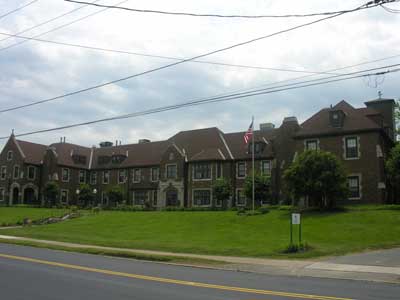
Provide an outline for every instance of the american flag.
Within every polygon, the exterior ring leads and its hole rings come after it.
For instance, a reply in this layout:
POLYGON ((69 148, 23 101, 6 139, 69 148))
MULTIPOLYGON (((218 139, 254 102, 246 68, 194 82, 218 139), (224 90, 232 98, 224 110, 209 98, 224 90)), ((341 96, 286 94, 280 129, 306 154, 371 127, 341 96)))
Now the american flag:
POLYGON ((248 143, 251 139, 253 135, 253 124, 254 120, 253 119, 247 131, 244 136, 244 140, 247 145, 248 143))

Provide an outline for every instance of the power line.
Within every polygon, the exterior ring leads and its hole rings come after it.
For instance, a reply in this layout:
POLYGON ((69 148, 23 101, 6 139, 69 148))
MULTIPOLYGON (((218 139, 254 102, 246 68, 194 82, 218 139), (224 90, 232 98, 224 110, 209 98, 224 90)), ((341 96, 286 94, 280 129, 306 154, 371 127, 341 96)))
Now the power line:
MULTIPOLYGON (((34 36, 31 38, 37 38, 47 34, 61 29, 76 23, 93 16, 98 14, 107 10, 107 8, 105 8, 84 16, 59 26, 47 31, 34 36)), ((25 40, 18 42, 2 48, 0 48, 0 51, 6 50, 11 48, 22 44, 29 41, 30 40, 25 40)), ((119 5, 129 1, 130 0, 123 0, 125 1, 118 2, 117 5, 119 5)), ((39 26, 43 25, 44 24, 40 24, 28 29, 30 30, 39 26)), ((80 7, 72 11, 74 11, 75 11, 82 8, 83 7, 80 7)), ((69 12, 66 13, 71 13, 71 11, 69 12)), ((97 0, 95 1, 99 1, 101 0, 97 0)), ((61 16, 58 17, 61 18, 61 16)))
POLYGON ((400 12, 400 10, 394 9, 386 6, 382 4, 381 7, 386 11, 390 13, 397 14, 399 14, 400 12))
MULTIPOLYGON (((228 101, 262 95, 307 87, 308 87, 326 84, 336 82, 366 77, 367 76, 377 76, 396 72, 400 72, 400 68, 390 70, 373 73, 361 74, 348 77, 349 75, 366 72, 367 70, 354 72, 335 76, 318 80, 321 82, 309 81, 300 82, 294 85, 296 86, 284 87, 278 87, 267 89, 263 91, 254 91, 250 93, 237 94, 233 94, 229 96, 207 98, 168 106, 160 107, 143 111, 106 118, 62 126, 54 128, 33 131, 15 135, 18 137, 66 129, 99 123, 142 116, 173 110, 181 108, 206 104, 220 102, 228 101), (343 78, 339 78, 331 79, 335 77, 345 77, 343 78)), ((8 135, 3 137, 0 137, 0 139, 9 139, 8 135)), ((374 69, 383 69, 389 67, 387 66, 374 69)), ((393 66, 400 66, 400 64, 392 65, 393 66)))
MULTIPOLYGON (((87 4, 88 5, 81 6, 77 8, 71 10, 67 12, 52 18, 47 20, 43 22, 33 26, 25 29, 16 33, 16 35, 25 33, 30 31, 34 29, 49 23, 64 17, 77 11, 89 5, 87 4)), ((0 42, 6 41, 7 40, 11 38, 13 36, 10 36, 0 40, 0 42)), ((94 3, 99 1, 101 0, 96 0, 92 2, 90 3, 94 3)), ((1 47, 0 49, 2 49, 1 47)))
MULTIPOLYGON (((354 9, 326 12, 313 13, 305 14, 295 14, 273 15, 233 15, 211 14, 205 14, 186 12, 179 12, 156 10, 143 9, 124 7, 113 5, 94 4, 90 4, 84 1, 70 0, 66 0, 64 1, 75 3, 92 5, 92 6, 109 8, 135 12, 140 13, 148 13, 170 15, 179 16, 202 17, 228 18, 245 18, 249 19, 272 18, 280 18, 303 17, 307 17, 322 16, 333 15, 341 13, 347 13, 355 11, 354 9)), ((377 2, 381 1, 371 1, 371 4, 377 2)), ((383 2, 387 1, 382 1, 383 2)))
MULTIPOLYGON (((330 19, 337 17, 345 13, 340 13, 338 14, 326 17, 309 22, 298 25, 270 34, 255 38, 239 43, 222 48, 202 54, 183 60, 145 71, 131 75, 111 81, 86 88, 71 92, 58 96, 47 99, 16 106, 9 108, 0 110, 0 113, 8 112, 49 102, 85 92, 96 89, 113 84, 118 83, 123 81, 155 72, 198 59, 235 48, 278 35, 299 29, 308 26, 330 19)), ((374 4, 368 7, 370 8, 378 6, 378 4, 374 4)), ((358 10, 359 10, 366 6, 367 4, 359 7, 358 10)))
MULTIPOLYGON (((98 47, 85 45, 68 43, 42 39, 32 38, 24 36, 13 34, 9 34, 1 32, 0 31, 0 35, 2 35, 24 39, 47 43, 58 45, 65 46, 80 48, 90 50, 122 54, 126 54, 138 56, 155 58, 171 60, 178 61, 182 61, 186 58, 180 58, 168 56, 156 55, 149 54, 129 51, 98 47)), ((320 74, 326 75, 331 73, 303 70, 299 70, 283 68, 266 67, 258 66, 252 66, 246 65, 225 63, 210 61, 198 60, 194 60, 190 62, 197 63, 208 64, 233 67, 254 69, 275 71, 290 72, 297 73, 320 74)))
MULTIPOLYGON (((253 66, 237 64, 233 64, 210 61, 200 60, 194 60, 190 62, 197 63, 217 65, 234 67, 254 69, 277 71, 300 73, 309 73, 310 75, 295 77, 255 87, 254 88, 276 84, 280 83, 293 81, 306 78, 317 75, 337 75, 336 71, 355 67, 363 65, 400 57, 400 54, 390 56, 370 61, 367 61, 351 65, 324 71, 318 71, 298 70, 283 68, 264 67, 258 66, 253 66)), ((91 50, 109 52, 114 53, 134 55, 146 57, 165 59, 172 60, 184 60, 184 58, 180 58, 168 56, 156 55, 135 52, 123 50, 119 50, 85 45, 68 43, 42 39, 32 38, 13 34, 9 34, 0 32, 0 35, 4 35, 9 36, 41 42, 65 46, 76 47, 91 50)), ((236 91, 248 90, 248 88, 242 89, 236 91)))
POLYGON ((40 0, 34 0, 32 1, 31 1, 23 5, 8 12, 2 15, 0 15, 0 19, 1 19, 16 12, 25 8, 33 4, 38 1, 40 0))

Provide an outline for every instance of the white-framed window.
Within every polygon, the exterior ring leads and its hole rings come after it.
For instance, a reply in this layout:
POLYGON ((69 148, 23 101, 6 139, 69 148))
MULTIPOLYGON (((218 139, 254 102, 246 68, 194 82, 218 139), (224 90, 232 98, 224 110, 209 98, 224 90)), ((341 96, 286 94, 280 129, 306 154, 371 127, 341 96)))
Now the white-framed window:
POLYGON ((272 165, 271 160, 262 160, 261 163, 261 173, 262 175, 266 175, 270 176, 271 175, 272 165))
POLYGON ((193 190, 193 206, 211 206, 211 190, 209 189, 197 189, 193 190))
POLYGON ((110 172, 109 170, 105 170, 104 172, 103 170, 103 174, 102 183, 105 184, 109 184, 110 182, 110 172))
POLYGON ((166 165, 166 178, 169 179, 176 179, 177 177, 177 165, 175 164, 170 164, 166 165))
POLYGON ((133 183, 139 183, 141 180, 141 169, 133 169, 132 180, 133 183))
POLYGON ((147 191, 141 190, 139 191, 134 191, 133 194, 133 204, 136 205, 145 205, 146 200, 147 202, 147 198, 148 194, 147 191))
POLYGON ((221 162, 217 162, 216 167, 216 178, 222 178, 223 176, 223 163, 221 162))
POLYGON ((101 202, 103 206, 107 206, 109 202, 109 197, 107 192, 103 191, 101 195, 101 202))
POLYGON ((118 175, 118 183, 121 184, 125 183, 126 181, 126 170, 119 170, 118 175))
POLYGON ((0 175, 0 180, 5 180, 7 175, 7 168, 6 166, 2 166, 1 168, 0 175))
POLYGON ((157 182, 159 179, 159 169, 158 167, 155 167, 151 168, 151 181, 153 182, 157 182))
POLYGON ((13 174, 13 178, 15 179, 19 179, 20 173, 20 169, 19 165, 14 165, 13 174))
POLYGON ((359 157, 359 148, 358 137, 354 136, 349 136, 351 137, 346 137, 344 138, 345 146, 345 158, 348 159, 358 159, 359 157))
POLYGON ((27 173, 27 178, 30 180, 35 180, 36 176, 36 168, 33 166, 28 166, 27 173))
POLYGON ((347 177, 347 181, 349 192, 349 199, 352 200, 360 199, 361 197, 361 175, 359 174, 355 174, 347 177))
POLYGON ((90 181, 92 185, 98 184, 97 183, 97 172, 92 172, 90 175, 90 181))
POLYGON ((62 168, 62 175, 61 177, 63 182, 69 182, 70 178, 70 169, 66 168, 62 168))
POLYGON ((236 192, 236 206, 245 206, 246 204, 246 198, 244 194, 244 190, 242 189, 237 189, 236 192))
POLYGON ((0 188, 0 202, 3 202, 5 199, 5 189, 4 188, 0 188))
POLYGON ((83 170, 79 170, 79 183, 82 184, 86 182, 86 172, 83 170))
POLYGON ((236 170, 237 178, 245 178, 246 176, 246 162, 242 161, 243 162, 237 162, 236 165, 236 170))
POLYGON ((306 140, 304 141, 305 149, 306 150, 319 150, 319 140, 317 139, 308 139, 310 140, 306 140))
POLYGON ((67 204, 68 203, 69 195, 69 190, 62 189, 60 192, 60 202, 64 204, 67 204))
POLYGON ((210 180, 212 177, 211 172, 212 174, 212 164, 208 163, 195 163, 192 165, 193 171, 193 180, 210 180))
POLYGON ((169 160, 174 160, 175 156, 174 153, 171 152, 169 155, 169 160))
POLYGON ((13 150, 12 152, 11 150, 7 152, 7 161, 12 161, 13 159, 13 150))
POLYGON ((152 199, 152 203, 153 207, 156 207, 158 203, 158 192, 157 190, 153 190, 152 199))

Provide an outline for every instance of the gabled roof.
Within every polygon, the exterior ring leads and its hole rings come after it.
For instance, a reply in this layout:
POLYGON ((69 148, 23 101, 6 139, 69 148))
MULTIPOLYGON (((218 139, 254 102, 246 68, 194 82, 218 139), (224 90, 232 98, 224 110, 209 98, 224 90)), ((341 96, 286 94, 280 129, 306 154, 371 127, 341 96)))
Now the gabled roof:
POLYGON ((377 130, 383 128, 367 116, 370 114, 377 114, 371 109, 366 110, 365 108, 357 109, 350 105, 350 104, 343 100, 333 107, 331 108, 324 108, 302 123, 300 129, 295 136, 312 136, 330 134, 335 134, 358 131, 377 130), (330 111, 342 110, 345 114, 344 122, 342 127, 333 127, 330 123, 330 111))
POLYGON ((225 144, 223 139, 223 135, 219 129, 215 127, 209 128, 185 131, 181 131, 169 139, 169 141, 175 143, 178 148, 187 155, 188 161, 198 160, 200 156, 202 160, 221 160, 223 155, 226 158, 230 158, 230 154, 225 144), (220 155, 219 150, 222 154, 222 156, 220 155))
POLYGON ((90 148, 74 144, 66 143, 55 143, 48 147, 53 148, 57 155, 57 161, 59 165, 67 166, 71 167, 80 168, 84 168, 89 169, 89 164, 91 152, 90 148), (86 162, 83 164, 79 164, 73 161, 73 156, 75 155, 79 156, 83 156, 86 158, 86 162))
POLYGON ((47 146, 40 144, 19 140, 15 140, 16 143, 25 158, 25 163, 32 164, 41 164, 42 160, 43 160, 43 156, 47 148, 47 146))

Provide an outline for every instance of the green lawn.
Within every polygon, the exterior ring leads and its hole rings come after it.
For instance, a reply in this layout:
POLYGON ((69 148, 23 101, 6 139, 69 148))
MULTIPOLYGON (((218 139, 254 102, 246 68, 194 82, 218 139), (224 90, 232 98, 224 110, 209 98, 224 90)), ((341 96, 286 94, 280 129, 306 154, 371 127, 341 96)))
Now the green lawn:
POLYGON ((50 217, 57 217, 62 216, 70 210, 63 209, 39 208, 17 207, 0 207, 0 226, 16 225, 17 223, 22 222, 24 218, 28 218, 32 220, 37 220, 50 217))
MULTIPOLYGON (((90 215, 56 224, 27 228, 2 230, 0 234, 8 234, 50 240, 55 240, 89 244, 133 248, 209 254, 266 257, 288 257, 280 252, 289 244, 289 211, 271 210, 268 214, 253 216, 237 216, 235 212, 119 212, 104 211, 97 215, 90 215)), ((371 249, 400 246, 400 210, 378 210, 368 207, 368 209, 353 209, 347 212, 331 213, 308 213, 303 216, 303 238, 313 249, 306 253, 293 255, 289 257, 311 257, 340 254, 371 249)), ((4 213, 5 208, 0 208, 0 221, 4 213)))

